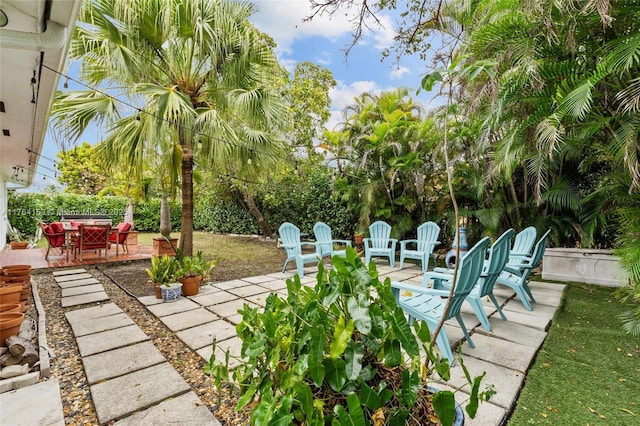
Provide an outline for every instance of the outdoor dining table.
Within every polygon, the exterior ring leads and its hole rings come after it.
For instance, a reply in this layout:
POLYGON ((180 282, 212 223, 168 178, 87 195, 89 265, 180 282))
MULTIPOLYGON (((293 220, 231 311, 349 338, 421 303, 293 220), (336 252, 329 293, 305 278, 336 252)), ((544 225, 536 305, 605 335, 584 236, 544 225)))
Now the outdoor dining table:
POLYGON ((68 226, 64 225, 65 241, 65 246, 67 250, 66 257, 68 262, 69 258, 69 253, 70 249, 75 248, 74 243, 75 244, 74 240, 76 239, 79 232, 79 227, 68 226))

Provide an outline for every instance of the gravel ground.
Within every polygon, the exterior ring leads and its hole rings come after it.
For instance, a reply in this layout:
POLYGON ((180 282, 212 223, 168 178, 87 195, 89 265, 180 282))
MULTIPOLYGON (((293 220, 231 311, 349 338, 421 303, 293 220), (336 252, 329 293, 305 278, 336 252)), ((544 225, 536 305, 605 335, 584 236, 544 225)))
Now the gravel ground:
MULTIPOLYGON (((235 413, 236 399, 225 392, 221 397, 219 406, 218 395, 214 388, 212 379, 203 372, 204 360, 189 348, 141 304, 115 284, 111 278, 115 279, 135 295, 152 294, 153 290, 150 284, 146 282, 145 261, 117 267, 84 267, 87 271, 102 283, 112 302, 116 304, 149 336, 151 340, 170 363, 182 376, 192 389, 223 425, 243 425, 249 423, 248 412, 235 413)), ((51 360, 51 376, 59 379, 66 424, 81 425, 99 424, 92 401, 78 348, 72 331, 64 315, 67 311, 85 308, 91 305, 67 308, 61 308, 61 290, 50 273, 32 275, 38 286, 40 296, 46 312, 47 334, 48 343, 56 357, 51 360)))

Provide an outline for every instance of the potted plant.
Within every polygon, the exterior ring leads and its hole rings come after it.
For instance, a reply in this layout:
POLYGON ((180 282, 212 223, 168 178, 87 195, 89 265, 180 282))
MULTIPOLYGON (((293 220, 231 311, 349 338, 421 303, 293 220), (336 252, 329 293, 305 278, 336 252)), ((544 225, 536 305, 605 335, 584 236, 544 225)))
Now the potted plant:
POLYGON ((166 254, 162 256, 153 256, 151 260, 151 267, 146 269, 146 272, 154 286, 155 294, 156 298, 161 299, 162 297, 162 292, 161 287, 166 286, 176 280, 175 274, 177 265, 176 261, 171 257, 166 254))
POLYGON ((208 261, 204 259, 202 251, 198 251, 195 256, 183 256, 181 249, 176 249, 176 261, 178 265, 176 272, 176 276, 183 286, 182 289, 183 296, 192 296, 198 294, 201 283, 205 275, 208 275, 215 265, 215 260, 208 261))
POLYGON ((12 250, 25 249, 27 248, 28 242, 23 240, 21 234, 19 230, 15 228, 11 228, 9 236, 10 236, 10 246, 12 250))
MULTIPOLYGON (((299 276, 287 280, 288 295, 286 300, 276 293, 268 295, 264 310, 245 306, 240 312, 243 318, 236 328, 242 343, 240 363, 233 370, 231 380, 240 392, 236 410, 251 407, 252 424, 268 424, 279 421, 285 424, 339 424, 362 425, 381 424, 461 424, 465 416, 456 404, 453 392, 446 390, 438 391, 428 386, 432 374, 446 382, 451 374, 447 359, 442 360, 431 344, 428 326, 420 321, 413 322, 413 330, 394 298, 389 279, 381 283, 374 265, 366 267, 352 248, 347 248, 347 258, 333 257, 333 269, 327 272, 320 263, 316 287, 310 288, 302 285, 299 276)), ((220 391, 228 385, 230 353, 225 354, 223 362, 215 359, 215 339, 214 352, 204 371, 214 377, 216 385, 220 391)), ((492 389, 480 391, 482 375, 473 379, 465 368, 465 374, 472 391, 466 409, 471 418, 475 416, 479 400, 487 400, 493 393, 492 389)))

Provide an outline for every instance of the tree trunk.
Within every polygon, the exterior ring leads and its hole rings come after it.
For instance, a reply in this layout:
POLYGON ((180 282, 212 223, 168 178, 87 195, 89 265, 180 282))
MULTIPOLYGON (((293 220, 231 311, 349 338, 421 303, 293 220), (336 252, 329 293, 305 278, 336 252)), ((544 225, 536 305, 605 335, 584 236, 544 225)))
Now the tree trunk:
POLYGON ((170 210, 167 196, 163 193, 161 197, 160 218, 160 231, 161 235, 167 238, 170 238, 171 231, 171 227, 170 210))
POLYGON ((247 190, 243 190, 244 200, 249 209, 258 223, 265 237, 271 237, 273 233, 267 222, 259 209, 255 203, 251 193, 247 190))
POLYGON ((191 148, 182 144, 182 161, 181 165, 182 187, 182 212, 181 235, 180 246, 185 256, 192 256, 193 252, 193 152, 191 148))

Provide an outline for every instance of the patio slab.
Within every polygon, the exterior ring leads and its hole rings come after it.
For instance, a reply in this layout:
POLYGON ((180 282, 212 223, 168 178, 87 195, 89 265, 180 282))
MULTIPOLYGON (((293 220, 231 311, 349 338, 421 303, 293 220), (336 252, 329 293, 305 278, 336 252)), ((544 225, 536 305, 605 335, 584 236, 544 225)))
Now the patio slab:
POLYGON ((189 425, 203 425, 218 426, 222 424, 214 417, 205 405, 203 405, 194 392, 186 392, 188 393, 164 401, 157 405, 113 423, 117 426, 157 425, 164 424, 189 425))
MULTIPOLYGON (((225 358, 225 353, 228 349, 231 356, 229 362, 229 368, 235 368, 240 362, 237 358, 240 356, 242 347, 242 342, 238 337, 234 337, 217 343, 216 350, 216 360, 223 362, 225 358)), ((211 344, 196 351, 205 361, 209 361, 213 353, 211 344)))
POLYGON ((65 313, 65 315, 70 322, 74 321, 83 320, 88 320, 96 318, 100 318, 116 314, 123 312, 120 307, 113 303, 106 303, 104 304, 79 310, 70 311, 65 313))
POLYGON ((80 273, 68 275, 63 275, 57 276, 54 278, 57 283, 60 283, 70 281, 77 281, 85 279, 93 278, 94 277, 90 274, 85 272, 84 273, 80 273))
POLYGON ((530 346, 523 345, 480 333, 474 333, 472 338, 476 348, 472 349, 467 345, 462 345, 462 353, 488 362, 519 371, 525 375, 537 351, 530 346))
POLYGON ((260 283, 259 286, 267 289, 271 291, 286 290, 287 286, 286 285, 286 280, 278 279, 274 279, 276 280, 271 280, 263 282, 260 283))
POLYGON ((100 284, 100 283, 97 279, 93 278, 83 278, 85 279, 67 281, 59 283, 58 284, 59 287, 63 289, 88 285, 96 284, 100 284))
POLYGON ((218 290, 214 292, 209 292, 205 294, 201 294, 191 297, 191 300, 203 306, 211 306, 217 304, 223 303, 239 299, 239 297, 233 294, 223 290, 218 290))
POLYGON ((108 330, 115 329, 131 325, 135 325, 129 316, 123 312, 120 313, 99 318, 88 319, 69 321, 76 337, 102 332, 108 330))
POLYGON ((179 332, 178 331, 177 336, 193 349, 200 349, 211 345, 214 337, 220 342, 236 335, 235 325, 223 320, 219 320, 193 327, 179 332))
POLYGON ((60 393, 59 380, 54 378, 13 391, 11 391, 0 394, 0 424, 5 425, 33 425, 64 426, 65 424, 60 393))
POLYGON ((162 317, 160 319, 171 331, 178 331, 199 325, 213 322, 219 318, 216 315, 202 307, 201 308, 162 317))
POLYGON ((62 307, 67 307, 80 305, 103 301, 110 300, 108 295, 104 291, 98 292, 78 295, 74 296, 64 297, 62 298, 61 303, 62 307))
POLYGON ((73 275, 85 273, 88 272, 83 268, 79 268, 81 269, 72 269, 53 271, 52 274, 54 277, 58 277, 68 275, 73 275))
POLYGON ((265 293, 269 293, 271 290, 261 287, 257 285, 251 285, 249 286, 234 288, 226 291, 230 293, 236 295, 240 297, 252 296, 253 295, 265 293))
POLYGON ((243 281, 254 284, 259 284, 268 281, 270 281, 270 278, 264 275, 259 275, 261 276, 256 276, 252 277, 242 278, 243 281))
MULTIPOLYGON (((471 357, 463 355, 463 360, 472 378, 480 375, 486 371, 486 375, 481 384, 482 388, 492 383, 497 393, 491 398, 491 402, 507 410, 510 408, 515 401, 524 380, 525 375, 520 372, 513 370, 471 357)), ((451 387, 458 388, 464 386, 468 387, 466 379, 461 367, 457 365, 451 368, 451 377, 448 383, 451 387)))
POLYGON ((154 296, 156 295, 153 295, 149 296, 143 296, 138 298, 138 301, 144 305, 147 306, 163 303, 164 303, 162 299, 159 299, 154 296))
POLYGON ((236 300, 207 307, 207 309, 213 312, 219 316, 223 318, 229 317, 237 314, 239 309, 242 309, 245 303, 251 305, 252 303, 248 301, 240 299, 236 299, 236 300))
POLYGON ((104 424, 155 404, 191 390, 188 385, 169 363, 160 364, 90 386, 90 388, 99 422, 104 424))
POLYGON ((470 391, 470 387, 465 387, 459 390, 442 383, 438 383, 433 386, 440 390, 448 390, 455 393, 456 402, 462 406, 465 418, 464 423, 465 426, 477 426, 498 425, 502 425, 507 412, 504 408, 492 403, 492 400, 480 402, 475 418, 470 418, 468 414, 464 411, 464 406, 467 402, 470 391))
POLYGON ((240 279, 235 280, 220 282, 213 283, 212 286, 221 290, 227 290, 231 289, 245 286, 252 285, 251 283, 240 279))
POLYGON ((92 293, 104 291, 104 287, 100 284, 91 284, 89 285, 77 286, 66 288, 62 288, 61 293, 63 298, 76 295, 92 293))
POLYGON ((146 341, 140 343, 84 357, 82 359, 89 384, 94 384, 101 381, 117 377, 161 363, 166 362, 166 360, 151 341, 146 341))
POLYGON ((76 339, 81 356, 86 356, 98 353, 141 342, 149 339, 147 335, 135 325, 133 325, 79 337, 76 339))
POLYGON ((164 302, 159 304, 155 304, 147 306, 147 307, 152 313, 158 317, 161 317, 191 310, 200 308, 200 305, 186 298, 182 297, 177 300, 173 302, 164 302))
MULTIPOLYGON (((542 329, 533 328, 525 325, 519 324, 513 321, 504 321, 500 319, 490 318, 490 323, 493 331, 489 332, 479 328, 477 330, 477 334, 483 334, 500 338, 501 339, 519 344, 528 346, 536 349, 540 347, 546 338, 546 332, 542 329)), ((471 337, 474 338, 476 334, 471 337)))

